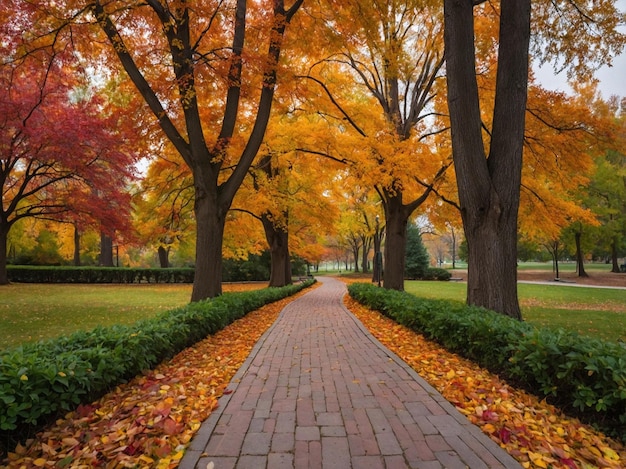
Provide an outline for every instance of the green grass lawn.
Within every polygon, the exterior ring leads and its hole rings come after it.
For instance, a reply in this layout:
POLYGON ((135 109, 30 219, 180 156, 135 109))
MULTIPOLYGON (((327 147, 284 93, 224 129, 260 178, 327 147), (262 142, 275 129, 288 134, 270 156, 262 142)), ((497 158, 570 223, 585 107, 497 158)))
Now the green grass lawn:
POLYGON ((69 334, 77 330, 90 330, 99 325, 130 324, 140 319, 151 317, 159 312, 187 304, 191 296, 191 285, 75 285, 13 284, 0 287, 0 349, 16 346, 22 343, 41 340, 69 334))
MULTIPOLYGON (((191 293, 191 285, 70 285, 14 284, 0 287, 0 349, 7 348, 30 342, 67 335, 76 330, 89 330, 99 325, 127 324, 188 303, 191 293)), ((620 290, 550 285, 519 284, 519 294, 524 320, 539 326, 561 327, 608 340, 626 339, 626 290, 620 290)), ((407 291, 418 296, 465 301, 466 285, 460 282, 430 282, 406 281, 405 286, 407 291)))
MULTIPOLYGON (((626 340, 626 290, 550 285, 520 284, 517 288, 524 320, 537 326, 560 327, 593 337, 615 341, 619 339, 626 340)), ((449 299, 464 302, 466 297, 466 284, 458 282, 432 282, 406 281, 405 286, 406 291, 421 297, 449 299)))

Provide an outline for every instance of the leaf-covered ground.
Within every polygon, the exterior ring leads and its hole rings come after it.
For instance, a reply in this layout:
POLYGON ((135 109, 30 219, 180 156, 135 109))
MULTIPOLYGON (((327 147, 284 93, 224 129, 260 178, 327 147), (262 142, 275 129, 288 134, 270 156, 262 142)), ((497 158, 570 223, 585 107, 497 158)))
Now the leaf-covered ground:
POLYGON ((456 407, 526 468, 561 468, 565 469, 626 468, 626 448, 577 420, 564 415, 552 406, 525 392, 512 388, 505 382, 471 362, 449 352, 420 335, 365 307, 346 297, 346 305, 363 323, 378 340, 404 360, 456 407))
MULTIPOLYGON (((141 467, 176 468, 193 435, 215 407, 218 399, 259 338, 276 319, 282 308, 295 298, 292 297, 261 308, 129 383, 119 387, 91 405, 81 407, 14 450, 3 463, 10 468, 53 467, 101 467, 108 468, 141 467)), ((532 396, 511 388, 507 384, 468 361, 446 351, 407 329, 347 298, 347 305, 377 338, 401 357, 473 422, 528 468, 618 468, 626 466, 626 451, 624 447, 575 420, 559 414, 557 410, 532 396)))
POLYGON ((106 468, 140 467, 173 468, 178 465, 186 447, 201 424, 216 407, 218 398, 224 393, 227 385, 248 356, 253 346, 276 319, 282 309, 298 295, 265 306, 247 315, 226 328, 178 354, 172 359, 126 384, 122 385, 90 405, 79 407, 23 445, 19 445, 0 466, 4 464, 9 468, 53 467, 58 468, 99 467, 106 468))

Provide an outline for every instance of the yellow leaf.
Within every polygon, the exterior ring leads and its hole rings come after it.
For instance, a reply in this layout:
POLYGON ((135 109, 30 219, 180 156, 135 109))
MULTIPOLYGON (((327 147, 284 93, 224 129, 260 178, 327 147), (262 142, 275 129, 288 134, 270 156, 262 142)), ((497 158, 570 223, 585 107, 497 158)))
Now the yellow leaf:
POLYGON ((608 447, 602 447, 601 449, 606 458, 616 461, 618 461, 620 458, 618 454, 615 451, 608 447))
POLYGON ((596 456, 598 457, 602 457, 602 453, 595 447, 594 446, 590 446, 589 445, 588 450, 596 456))
POLYGON ((141 455, 140 455, 138 459, 148 464, 153 464, 154 462, 155 461, 151 458, 143 454, 141 455))
POLYGON ((491 433, 495 432, 496 429, 495 429, 494 425, 490 424, 484 424, 486 425, 482 426, 483 431, 487 433, 491 433))
POLYGON ((23 381, 28 381, 28 376, 25 374, 24 374, 20 376, 20 380, 23 381))
POLYGON ((38 458, 33 461, 33 464, 38 467, 43 467, 46 463, 46 459, 42 458, 38 458))
POLYGON ((454 369, 452 369, 446 374, 446 378, 448 379, 452 379, 456 374, 454 369))
POLYGON ((62 441, 63 445, 66 446, 70 447, 74 447, 80 444, 80 442, 76 439, 72 437, 67 437, 69 438, 63 438, 62 441))

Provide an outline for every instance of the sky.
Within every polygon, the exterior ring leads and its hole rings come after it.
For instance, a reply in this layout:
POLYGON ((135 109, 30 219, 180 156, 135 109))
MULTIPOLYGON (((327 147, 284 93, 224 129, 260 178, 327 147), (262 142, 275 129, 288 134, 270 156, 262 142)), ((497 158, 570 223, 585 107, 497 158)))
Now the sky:
MULTIPOLYGON (((626 97, 626 49, 621 55, 614 58, 612 67, 605 66, 599 69, 595 75, 599 80, 599 89, 604 99, 608 99, 610 96, 615 95, 622 97, 626 97)), ((564 71, 556 76, 550 64, 539 69, 535 68, 536 77, 546 89, 571 92, 564 71)), ((626 12, 626 0, 617 0, 618 7, 622 12, 626 12)), ((626 26, 622 25, 621 30, 626 35, 626 26)))
MULTIPOLYGON (((615 95, 622 97, 626 97, 626 51, 614 59, 612 68, 605 66, 599 69, 595 75, 599 80, 599 89, 604 99, 608 99, 610 96, 615 95)), ((551 65, 547 65, 541 68, 535 69, 536 77, 543 87, 550 90, 558 90, 567 92, 571 92, 566 77, 565 72, 555 75, 551 65)))

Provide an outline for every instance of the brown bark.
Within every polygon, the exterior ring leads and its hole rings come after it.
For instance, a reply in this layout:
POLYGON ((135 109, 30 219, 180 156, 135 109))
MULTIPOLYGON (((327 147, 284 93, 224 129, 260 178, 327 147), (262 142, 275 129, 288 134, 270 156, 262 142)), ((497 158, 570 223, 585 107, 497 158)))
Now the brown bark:
POLYGON ((579 277, 589 277, 585 270, 584 263, 584 256, 582 252, 581 243, 582 231, 576 231, 575 234, 576 256, 577 262, 577 271, 579 277))
POLYGON ((611 255, 612 267, 611 272, 616 273, 620 273, 620 271, 618 259, 618 249, 617 247, 618 243, 617 241, 614 237, 611 243, 611 255))
POLYGON ((169 260, 169 250, 162 246, 159 246, 157 251, 158 253, 159 263, 161 268, 166 268, 170 267, 169 260))
POLYGON ((100 252, 99 262, 101 266, 110 267, 114 267, 113 258, 113 249, 112 238, 104 233, 101 233, 100 252))
POLYGON ((8 228, 6 229, 0 225, 0 285, 7 285, 9 282, 7 268, 7 254, 8 232, 8 228))
POLYGON ((271 266, 269 287, 281 287, 292 283, 291 261, 288 243, 289 235, 287 230, 280 227, 276 227, 267 214, 265 214, 261 217, 267 241, 269 246, 271 259, 271 266))
POLYGON ((383 283, 384 288, 392 289, 402 291, 404 290, 405 255, 406 247, 406 230, 408 218, 413 210, 409 211, 406 206, 402 204, 402 199, 400 194, 392 195, 388 193, 384 204, 385 210, 386 230, 386 236, 384 256, 384 263, 385 269, 383 283))
POLYGON ((74 266, 79 266, 81 265, 80 256, 80 233, 78 229, 77 225, 74 225, 74 251, 73 260, 74 266))
POLYGON ((518 319, 521 315, 517 294, 517 222, 521 181, 522 151, 528 76, 528 48, 530 36, 530 0, 512 0, 501 3, 499 56, 491 144, 488 158, 483 145, 479 98, 475 67, 473 4, 472 0, 444 0, 446 64, 453 152, 463 224, 468 245, 469 265, 467 303, 485 307, 518 319))

